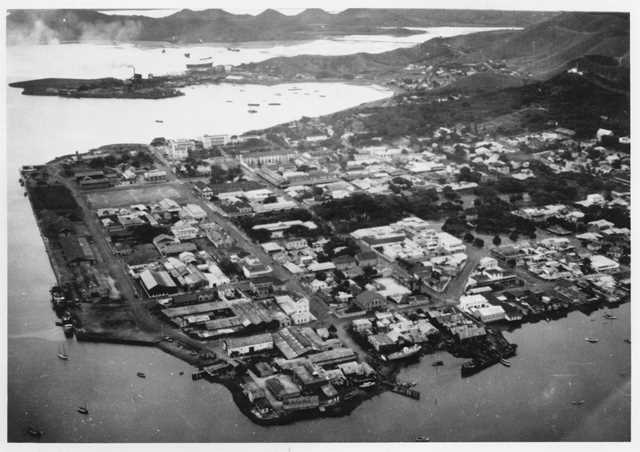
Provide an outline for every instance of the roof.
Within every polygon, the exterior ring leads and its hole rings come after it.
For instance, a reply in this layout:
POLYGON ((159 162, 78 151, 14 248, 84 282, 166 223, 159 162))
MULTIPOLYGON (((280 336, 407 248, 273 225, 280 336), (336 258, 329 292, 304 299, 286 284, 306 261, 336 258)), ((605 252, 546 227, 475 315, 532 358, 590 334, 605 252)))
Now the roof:
POLYGON ((256 344, 260 344, 273 343, 273 336, 269 333, 262 333, 264 334, 251 335, 253 336, 235 337, 226 339, 225 342, 227 349, 251 346, 256 344))
POLYGON ((364 251, 357 254, 356 257, 359 261, 364 260, 373 260, 373 259, 377 260, 377 254, 373 251, 364 251))

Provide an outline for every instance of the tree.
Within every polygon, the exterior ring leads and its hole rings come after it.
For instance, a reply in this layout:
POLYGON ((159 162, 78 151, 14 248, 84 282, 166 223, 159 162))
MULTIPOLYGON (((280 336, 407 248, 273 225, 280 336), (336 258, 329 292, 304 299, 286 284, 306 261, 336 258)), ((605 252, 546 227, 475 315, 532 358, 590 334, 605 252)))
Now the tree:
POLYGON ((514 231, 509 234, 509 239, 514 242, 517 241, 519 236, 517 232, 515 231, 514 231))
POLYGON ((499 235, 495 235, 493 239, 493 243, 495 246, 499 246, 501 243, 501 239, 499 235))
POLYGON ((588 274, 592 273, 592 265, 590 257, 586 257, 582 260, 581 265, 581 269, 584 274, 588 274))
POLYGON ((473 244, 475 247, 482 248, 484 245, 484 240, 480 238, 475 238, 473 242, 473 244))
POLYGON ((474 236, 469 232, 466 232, 463 238, 464 241, 469 243, 473 241, 474 240, 474 236))

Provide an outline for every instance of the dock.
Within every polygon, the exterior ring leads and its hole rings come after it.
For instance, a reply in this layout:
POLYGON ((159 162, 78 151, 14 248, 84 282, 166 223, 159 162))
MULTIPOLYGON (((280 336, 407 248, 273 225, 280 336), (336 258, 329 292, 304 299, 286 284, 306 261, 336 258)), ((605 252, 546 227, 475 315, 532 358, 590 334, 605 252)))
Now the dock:
POLYGON ((420 396, 421 396, 420 392, 416 390, 409 387, 408 385, 395 382, 386 381, 381 382, 390 389, 390 391, 416 400, 420 400, 420 396))

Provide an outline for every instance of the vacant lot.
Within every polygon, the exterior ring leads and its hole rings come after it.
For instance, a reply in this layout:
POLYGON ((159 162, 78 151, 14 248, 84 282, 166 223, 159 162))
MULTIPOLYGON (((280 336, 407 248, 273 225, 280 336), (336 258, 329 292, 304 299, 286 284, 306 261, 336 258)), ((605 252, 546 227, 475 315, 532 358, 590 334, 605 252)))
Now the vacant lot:
POLYGON ((133 204, 157 202, 164 198, 171 198, 178 202, 184 201, 178 189, 171 184, 144 185, 128 188, 124 188, 88 193, 87 197, 93 208, 119 207, 128 206, 133 204))

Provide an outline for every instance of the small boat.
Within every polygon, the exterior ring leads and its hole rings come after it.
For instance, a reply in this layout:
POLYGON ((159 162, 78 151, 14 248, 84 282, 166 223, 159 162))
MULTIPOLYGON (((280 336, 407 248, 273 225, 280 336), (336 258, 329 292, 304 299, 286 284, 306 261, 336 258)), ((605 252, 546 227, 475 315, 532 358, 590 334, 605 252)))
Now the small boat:
POLYGON ((180 371, 179 374, 180 375, 182 375, 180 376, 184 375, 184 371, 180 371))
POLYGON ((272 102, 272 103, 267 104, 270 106, 280 106, 281 104, 276 102, 272 102))
POLYGON ((258 107, 261 105, 258 103, 248 103, 247 105, 251 107, 258 107))
POLYGON ((367 388, 371 387, 375 385, 375 382, 371 381, 367 381, 369 382, 364 382, 359 385, 360 388, 367 388))
POLYGON ((161 53, 164 53, 162 54, 166 53, 166 49, 163 48, 161 53))
POLYGON ((617 319, 617 317, 609 313, 605 313, 604 316, 604 318, 612 320, 617 319))
POLYGON ((213 58, 210 56, 208 57, 200 58, 201 61, 209 60, 213 58))
POLYGON ((385 360, 392 361, 407 358, 415 355, 420 352, 421 346, 416 344, 410 347, 405 347, 401 350, 397 352, 392 353, 386 356, 383 355, 382 358, 385 360))
POLYGON ((57 357, 62 360, 66 360, 65 361, 69 359, 69 357, 66 352, 66 350, 64 346, 64 344, 62 344, 57 354, 57 357))
POLYGON ((145 373, 141 372, 137 372, 137 374, 136 375, 140 378, 144 378, 142 379, 146 378, 146 377, 145 373))
POLYGON ((227 103, 231 103, 234 101, 230 100, 226 100, 227 103))
POLYGON ((77 412, 81 414, 85 415, 89 414, 88 408, 86 407, 86 403, 85 405, 81 406, 78 407, 77 412))
POLYGON ((444 364, 444 362, 440 360, 433 362, 432 365, 433 367, 437 367, 445 365, 444 364))
POLYGON ((35 427, 31 425, 27 427, 27 433, 31 436, 37 438, 39 438, 43 436, 44 432, 35 427))
POLYGON ((186 58, 190 58, 190 53, 184 53, 184 55, 186 58))
POLYGON ((511 363, 508 360, 504 359, 500 359, 500 363, 506 367, 511 367, 511 363))
POLYGON ((155 122, 158 123, 162 123, 165 121, 156 119, 155 122))
POLYGON ((626 338, 628 339, 624 339, 624 342, 628 344, 632 344, 631 343, 630 339, 626 338))
POLYGON ((417 437, 416 438, 416 442, 430 442, 430 438, 428 437, 423 436, 419 436, 417 437))
POLYGON ((590 343, 595 343, 599 342, 599 339, 590 337, 586 337, 585 340, 586 341, 590 343))
POLYGON ((586 402, 583 400, 575 400, 571 402, 572 405, 577 406, 583 405, 586 402))
POLYGON ((256 113, 259 111, 251 109, 247 111, 250 113, 256 113))
POLYGON ((227 50, 233 52, 239 52, 240 50, 239 48, 229 47, 227 47, 227 50))
POLYGON ((320 97, 325 98, 326 98, 326 95, 321 94, 320 97))

